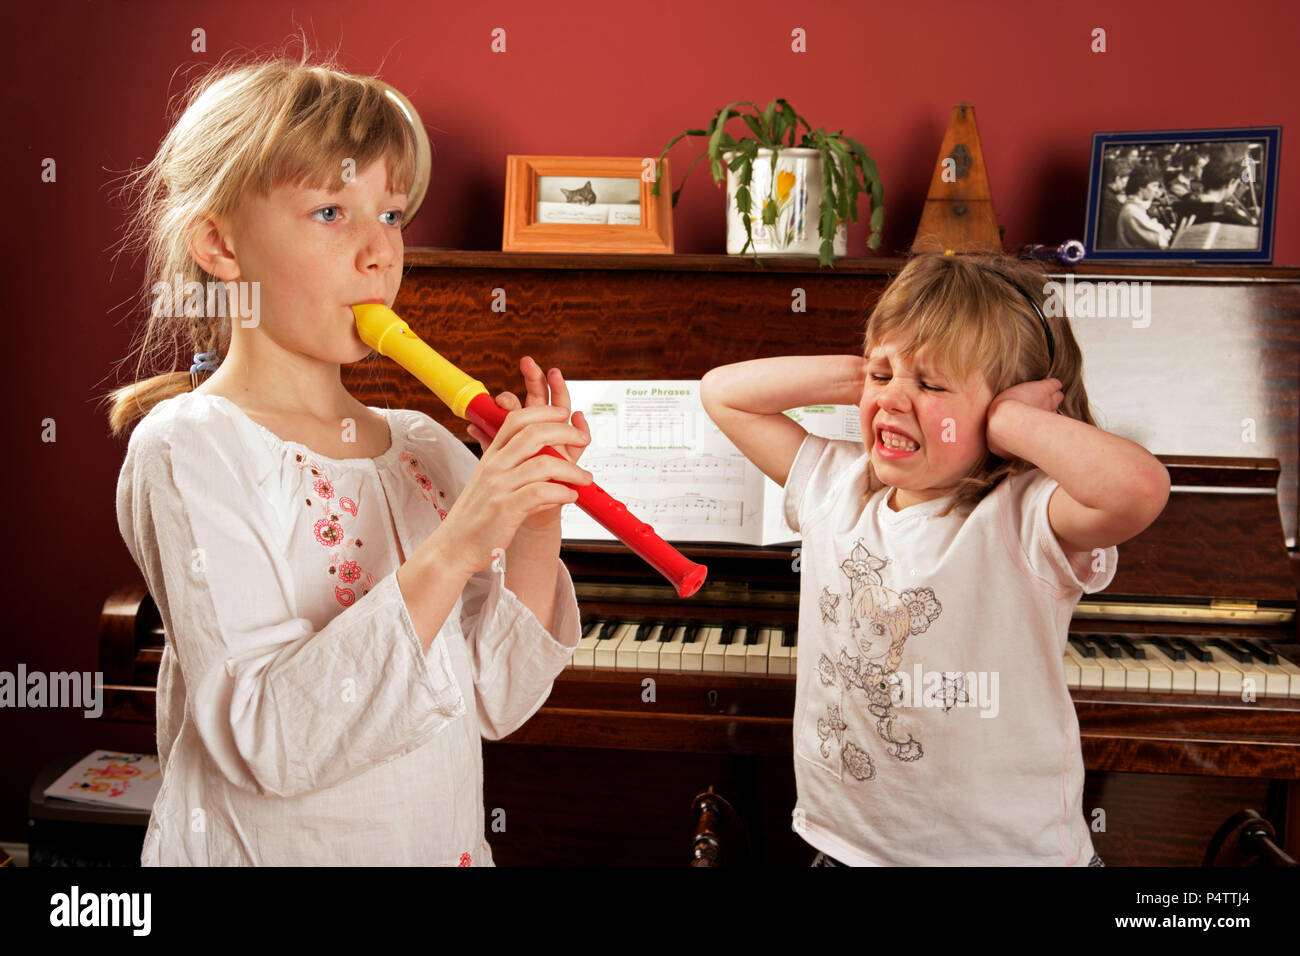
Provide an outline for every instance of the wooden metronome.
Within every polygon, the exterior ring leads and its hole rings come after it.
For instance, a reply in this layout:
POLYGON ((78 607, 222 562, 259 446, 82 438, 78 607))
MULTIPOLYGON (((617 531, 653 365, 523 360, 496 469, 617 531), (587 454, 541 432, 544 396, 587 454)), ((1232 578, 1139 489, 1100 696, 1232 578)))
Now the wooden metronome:
POLYGON ((964 102, 955 106, 945 135, 912 248, 913 252, 947 251, 964 252, 1002 252, 1002 241, 993 206, 988 178, 973 107, 964 102))

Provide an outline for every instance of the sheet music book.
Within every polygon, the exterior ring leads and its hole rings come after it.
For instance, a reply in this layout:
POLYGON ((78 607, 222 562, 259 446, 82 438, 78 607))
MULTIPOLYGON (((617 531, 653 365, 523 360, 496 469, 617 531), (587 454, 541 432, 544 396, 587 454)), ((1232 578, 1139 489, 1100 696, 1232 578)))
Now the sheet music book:
MULTIPOLYGON (((573 410, 585 413, 593 439, 580 461, 600 486, 669 542, 710 542, 769 545, 798 542, 800 535, 786 525, 782 512, 783 488, 761 473, 715 425, 701 406, 699 380, 568 381, 573 410)), ((789 410, 785 413, 811 433, 833 439, 862 441, 857 406, 812 405, 789 410)), ((613 536, 574 504, 562 509, 562 533, 565 540, 613 540, 613 536)))
POLYGON ((96 750, 79 761, 43 791, 45 796, 91 804, 122 807, 150 811, 161 786, 162 776, 157 756, 105 750, 96 750))

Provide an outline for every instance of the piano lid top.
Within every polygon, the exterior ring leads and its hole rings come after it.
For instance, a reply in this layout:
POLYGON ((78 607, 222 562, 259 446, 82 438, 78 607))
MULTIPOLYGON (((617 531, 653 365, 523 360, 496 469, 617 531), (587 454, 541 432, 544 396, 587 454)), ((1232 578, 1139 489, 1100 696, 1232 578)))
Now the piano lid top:
POLYGON ((1201 602, 1220 600, 1248 602, 1295 611, 1296 589, 1283 534, 1277 492, 1281 468, 1277 459, 1221 458, 1158 455, 1170 472, 1171 492, 1167 505, 1155 522, 1137 537, 1119 545, 1118 567, 1114 581, 1102 594, 1110 598, 1119 595, 1201 602))

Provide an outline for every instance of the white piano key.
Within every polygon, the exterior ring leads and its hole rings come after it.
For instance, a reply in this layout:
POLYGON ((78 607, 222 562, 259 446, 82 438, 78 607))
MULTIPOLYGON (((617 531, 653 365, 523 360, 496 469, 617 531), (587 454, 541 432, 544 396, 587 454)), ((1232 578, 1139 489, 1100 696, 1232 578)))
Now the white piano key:
POLYGON ((681 671, 690 672, 698 673, 704 670, 705 633, 711 629, 703 625, 698 627, 695 639, 692 643, 683 643, 681 653, 681 671))
POLYGON ((651 630, 646 640, 638 645, 636 666, 640 670, 656 671, 660 669, 660 651, 664 645, 659 639, 666 625, 657 624, 651 630))
POLYGON ((1147 693, 1150 689, 1150 673, 1144 665, 1143 661, 1130 657, 1127 651, 1121 647, 1122 656, 1118 660, 1125 670, 1125 683, 1123 689, 1129 692, 1147 693))
MULTIPOLYGON (((1144 660, 1137 662, 1144 665, 1148 673, 1148 691, 1154 693, 1172 693, 1174 684, 1173 679, 1174 675, 1168 660, 1153 655, 1153 648, 1144 648, 1147 656, 1144 660)), ((1133 643, 1137 646, 1137 642, 1133 643)))
POLYGON ((1080 671, 1080 689, 1103 689, 1103 672, 1096 658, 1085 657, 1072 646, 1067 643, 1065 650, 1066 654, 1073 658, 1080 671))
POLYGON ((1119 660, 1108 657, 1102 648, 1097 647, 1097 657, 1093 659, 1102 671, 1102 690, 1125 690, 1127 681, 1127 669, 1119 660))
POLYGON ((1258 661, 1254 661, 1253 666, 1263 673, 1265 677, 1266 696, 1273 698, 1284 698, 1290 696, 1290 676, 1281 666, 1258 661))
POLYGON ((1287 696, 1293 698, 1300 698, 1300 666, 1293 662, 1279 655, 1279 662, 1276 666, 1288 675, 1289 681, 1289 687, 1287 692, 1287 696))
POLYGON ((687 626, 679 625, 674 628, 670 641, 665 643, 661 647, 659 657, 659 667, 661 671, 672 672, 680 672, 684 670, 682 661, 683 641, 687 626))
MULTIPOLYGON (((1246 676, 1255 678, 1256 696, 1278 698, 1289 696, 1290 686, 1290 674, 1279 665, 1269 664, 1259 660, 1252 654, 1250 663, 1238 663, 1246 676)), ((1283 659, 1279 657, 1279 662, 1283 659)))
POLYGON ((1286 696, 1285 683, 1280 681, 1276 677, 1270 682, 1269 666, 1255 659, 1253 654, 1248 662, 1239 662, 1234 660, 1221 649, 1215 648, 1231 660, 1243 673, 1243 690, 1245 679, 1252 678, 1254 682, 1256 698, 1286 696))
POLYGON ((787 675, 792 673, 792 652, 795 648, 785 646, 782 641, 783 629, 779 628, 770 629, 767 673, 787 675))
POLYGON ((756 642, 746 647, 746 672, 764 674, 768 672, 768 653, 772 632, 770 628, 756 628, 756 642))
MULTIPOLYGON (((1240 698, 1242 692, 1243 680, 1246 675, 1245 666, 1234 661, 1223 649, 1206 645, 1205 649, 1209 651, 1213 659, 1210 664, 1219 673, 1219 696, 1230 696, 1240 698)), ((1263 682, 1257 681, 1256 695, 1259 695, 1262 689, 1258 685, 1263 682)))
POLYGON ((625 637, 619 644, 615 651, 616 670, 637 670, 639 651, 644 642, 637 642, 636 637, 641 629, 641 622, 627 622, 632 628, 632 632, 625 637))
POLYGON ((725 664, 726 646, 721 643, 724 628, 719 626, 701 627, 697 641, 703 642, 702 671, 708 673, 721 673, 725 671, 725 664))
POLYGON ((1185 662, 1187 667, 1195 674, 1195 685, 1193 693, 1207 695, 1219 695, 1219 672, 1213 665, 1196 660, 1190 652, 1185 662))
POLYGON ((725 646, 724 663, 724 670, 729 673, 744 673, 746 669, 747 649, 745 642, 748 632, 748 626, 737 626, 732 629, 731 644, 725 646))
POLYGON ((635 633, 636 624, 619 623, 612 636, 606 637, 596 643, 594 650, 594 666, 599 669, 615 669, 617 660, 616 652, 619 645, 627 636, 635 633))
POLYGON ((1152 662, 1153 666, 1158 665, 1168 669, 1170 674, 1171 692, 1181 694, 1196 694, 1196 672, 1183 661, 1176 661, 1167 656, 1164 651, 1149 639, 1135 639, 1134 643, 1145 650, 1148 660, 1152 662))
POLYGON ((1080 669, 1078 664, 1071 655, 1067 653, 1063 655, 1063 661, 1065 672, 1066 683, 1068 688, 1080 688, 1080 669))
POLYGON ((596 636, 605 622, 599 619, 591 625, 584 633, 577 646, 571 658, 573 667, 594 667, 594 650, 596 643, 596 636))

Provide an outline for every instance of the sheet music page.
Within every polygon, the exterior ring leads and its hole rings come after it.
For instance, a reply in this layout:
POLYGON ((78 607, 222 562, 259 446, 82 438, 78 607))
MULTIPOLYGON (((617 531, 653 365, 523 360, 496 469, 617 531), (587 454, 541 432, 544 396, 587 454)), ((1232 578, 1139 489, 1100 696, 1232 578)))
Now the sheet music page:
MULTIPOLYGON (((667 541, 759 544, 763 526, 763 476, 710 420, 699 399, 699 380, 660 381, 568 381, 573 410, 584 412, 594 439, 579 463, 593 474, 597 483, 667 541)), ((574 504, 562 511, 562 532, 565 539, 612 540, 613 536, 574 504)))
MULTIPOLYGON (((579 463, 593 474, 597 483, 666 540, 677 542, 722 542, 756 545, 798 541, 799 535, 787 527, 781 512, 783 489, 761 473, 711 421, 699 400, 699 380, 642 380, 633 381, 568 381, 574 411, 584 411, 594 439, 579 463)), ((861 440, 857 407, 821 405, 793 409, 785 413, 811 432, 832 439, 861 440)), ((613 540, 613 536, 574 504, 562 509, 562 537, 571 540, 613 540)))
MULTIPOLYGON (((857 406, 825 405, 813 405, 789 410, 784 413, 801 425, 809 433, 832 440, 845 440, 863 443, 859 414, 857 406)), ((801 535, 789 527, 783 513, 784 488, 763 475, 765 505, 763 531, 761 540, 764 545, 791 543, 801 540, 801 535)))

